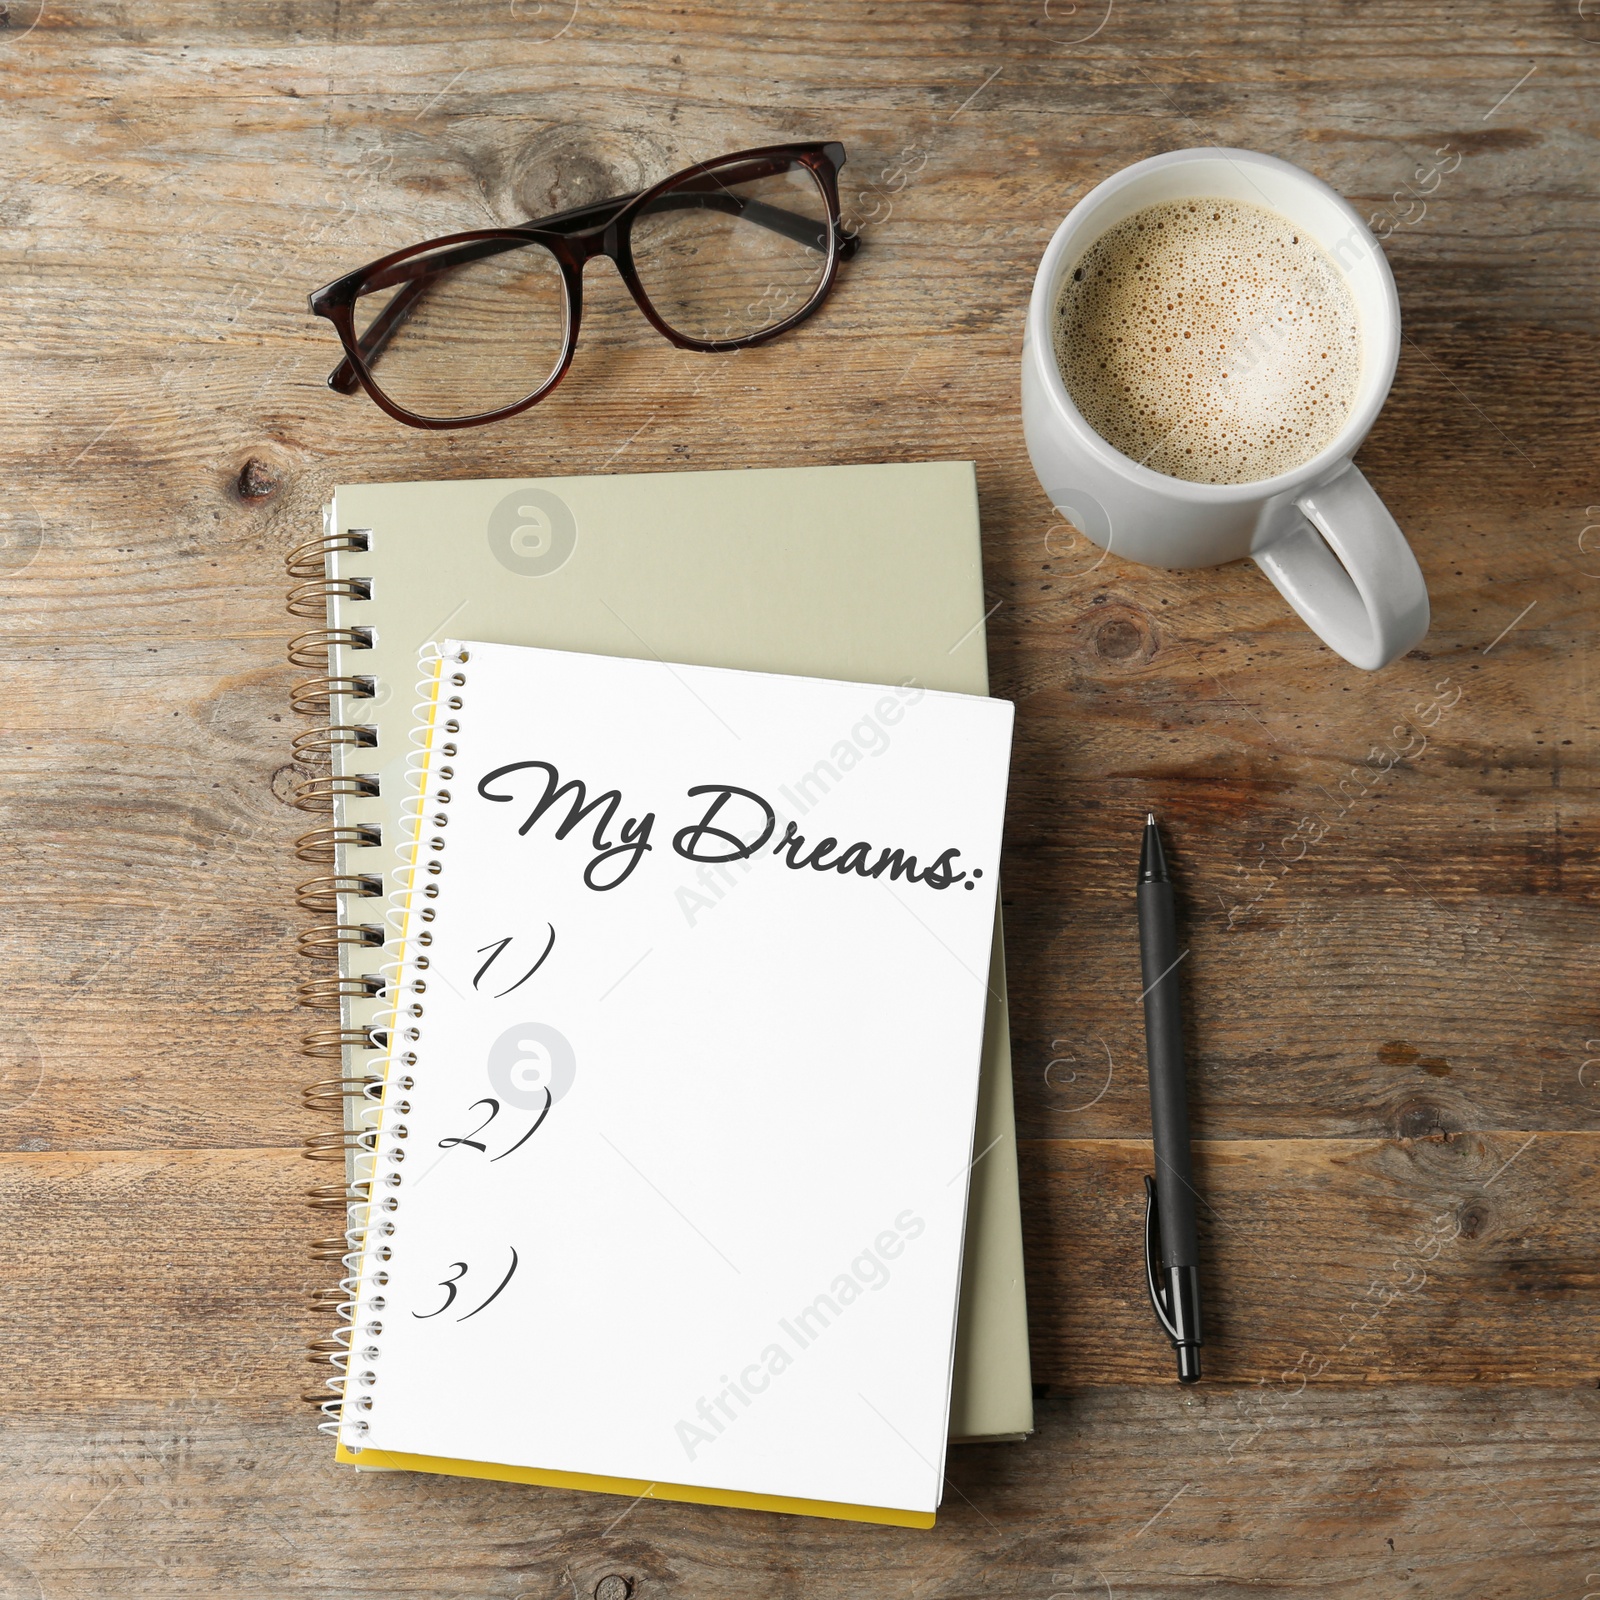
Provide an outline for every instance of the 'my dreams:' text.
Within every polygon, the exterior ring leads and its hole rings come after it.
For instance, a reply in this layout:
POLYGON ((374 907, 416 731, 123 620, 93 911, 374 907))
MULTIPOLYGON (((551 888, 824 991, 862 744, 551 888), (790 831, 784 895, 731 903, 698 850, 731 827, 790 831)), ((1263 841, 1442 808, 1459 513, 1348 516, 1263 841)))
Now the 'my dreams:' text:
MULTIPOLYGON (((549 814, 557 840, 564 840, 594 819, 587 843, 595 852, 582 873, 585 884, 596 892, 613 889, 625 882, 652 846, 657 814, 652 811, 617 822, 623 801, 619 789, 607 789, 590 799, 585 782, 575 778, 562 782, 556 766, 544 760, 524 760, 499 767, 479 780, 476 792, 485 799, 501 803, 528 802, 526 775, 538 775, 544 781, 516 832, 524 837, 549 814)), ((947 848, 920 870, 917 857, 898 847, 877 848, 863 840, 843 845, 834 837, 824 837, 811 844, 791 820, 770 852, 791 868, 868 879, 900 880, 940 891, 982 875, 956 870, 959 848, 947 848)), ((687 789, 688 800, 703 799, 703 812, 672 835, 671 848, 689 862, 714 864, 744 861, 768 846, 777 828, 777 816, 769 802, 750 790, 727 784, 702 784, 687 789)))

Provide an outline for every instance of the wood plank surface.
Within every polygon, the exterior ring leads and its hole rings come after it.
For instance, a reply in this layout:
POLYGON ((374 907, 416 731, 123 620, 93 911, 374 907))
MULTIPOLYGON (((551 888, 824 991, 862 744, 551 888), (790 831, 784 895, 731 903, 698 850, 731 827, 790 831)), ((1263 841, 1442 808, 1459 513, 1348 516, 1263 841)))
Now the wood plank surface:
POLYGON ((108 1405, 89 1413, 31 1413, 7 1419, 0 1589, 10 1600, 72 1595, 255 1600, 344 1594, 506 1600, 671 1596, 679 1600, 855 1600, 870 1594, 1024 1600, 1030 1596, 1126 1600, 1183 1600, 1200 1593, 1358 1600, 1389 1594, 1456 1600, 1503 1596, 1582 1596, 1594 1583, 1600 1480, 1592 1450, 1600 1409, 1594 1389, 1389 1387, 1295 1392, 1292 1382, 1242 1394, 1214 1388, 1089 1388, 1045 1396, 1029 1446, 954 1447, 946 1505, 933 1532, 856 1527, 618 1498, 396 1474, 360 1474, 336 1466, 296 1413, 214 1399, 108 1405))
MULTIPOLYGON (((1593 1376, 1593 1346, 1577 1336, 1600 1276, 1600 1219, 1593 1204, 1600 1150, 1590 1134, 1442 1134, 1417 1139, 1204 1141, 1197 1164, 1207 1276, 1208 1371, 1221 1383, 1273 1383, 1287 1367, 1315 1384, 1528 1382, 1569 1387, 1593 1376)), ((40 1391, 89 1407, 129 1394, 167 1399, 279 1396, 314 1386, 304 1346, 329 1323, 305 1298, 335 1274, 307 1259, 313 1241, 336 1230, 303 1202, 306 1185, 319 1175, 292 1150, 169 1150, 17 1154, 0 1157, 0 1236, 25 1241, 28 1270, 10 1277, 0 1308, 0 1334, 10 1359, 0 1375, 0 1406, 24 1407, 40 1391), (103 1359, 130 1305, 141 1332, 103 1359)), ((1035 1380, 1054 1385, 1166 1381, 1171 1352, 1152 1338, 1142 1279, 1142 1176, 1151 1162, 1148 1141, 1085 1140, 1025 1143, 1022 1174, 1035 1380)))
POLYGON ((1595 596, 1600 577, 1597 8, 1223 0, 666 6, 658 0, 50 3, 0 4, 0 634, 4 1012, 0 1014, 0 1597, 253 1595, 690 1596, 1579 1596, 1600 1586, 1594 1354, 1600 1021, 1596 1014, 1595 596), (337 1469, 298 1402, 327 1267, 311 1263, 299 1083, 294 837, 281 564, 337 481, 955 458, 978 464, 994 688, 1019 706, 1004 888, 1039 1434, 1025 1445, 956 1449, 939 1528, 920 1535, 702 1510, 586 1497, 337 1469), (1305 631, 1253 567, 1170 573, 1101 558, 1052 512, 1026 461, 1016 407, 1021 321, 1037 260, 1060 217, 1090 185, 1142 156, 1195 143, 1258 147, 1308 166, 1374 217, 1399 283, 1405 333, 1393 396, 1358 459, 1416 547, 1434 605, 1423 647, 1376 676, 1349 669, 1305 631), (322 385, 337 352, 303 296, 350 266, 417 239, 626 191, 707 154, 798 136, 846 142, 845 209, 865 241, 824 312, 792 337, 728 358, 680 353, 650 332, 608 267, 589 273, 578 361, 556 395, 524 418, 463 434, 419 434, 322 385), (1141 1297, 1137 1227, 1148 1130, 1130 877, 1137 820, 1153 804, 1166 817, 1193 954, 1185 966, 1211 1332, 1207 1385, 1179 1393, 1141 1297))

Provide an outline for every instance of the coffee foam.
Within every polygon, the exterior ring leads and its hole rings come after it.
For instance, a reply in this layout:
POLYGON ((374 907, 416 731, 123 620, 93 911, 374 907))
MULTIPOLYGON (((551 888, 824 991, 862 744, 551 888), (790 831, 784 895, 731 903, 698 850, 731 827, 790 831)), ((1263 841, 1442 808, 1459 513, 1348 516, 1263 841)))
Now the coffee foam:
POLYGON ((1310 459, 1340 431, 1352 409, 1362 366, 1354 297, 1338 270, 1308 235, 1278 213, 1228 199, 1192 199, 1155 205, 1131 216, 1097 239, 1062 285, 1053 322, 1056 359, 1072 399, 1092 427, 1117 450, 1161 473, 1201 483, 1242 483, 1275 476, 1310 459))

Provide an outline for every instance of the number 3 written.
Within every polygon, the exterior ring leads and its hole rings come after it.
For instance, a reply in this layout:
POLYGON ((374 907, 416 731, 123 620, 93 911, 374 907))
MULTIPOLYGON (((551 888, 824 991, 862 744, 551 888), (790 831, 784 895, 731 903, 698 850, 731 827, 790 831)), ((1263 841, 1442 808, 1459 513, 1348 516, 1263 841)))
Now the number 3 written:
MULTIPOLYGON (((455 1304, 460 1284, 470 1270, 467 1262, 452 1263, 450 1276, 437 1285, 446 1290, 446 1297, 443 1304, 431 1313, 411 1313, 418 1320, 427 1320, 442 1314, 455 1304)), ((481 1304, 453 1320, 461 1322, 469 1319, 485 1309, 497 1298, 510 1282, 518 1267, 519 1261, 517 1250, 512 1245, 510 1266, 501 1281, 481 1304)))

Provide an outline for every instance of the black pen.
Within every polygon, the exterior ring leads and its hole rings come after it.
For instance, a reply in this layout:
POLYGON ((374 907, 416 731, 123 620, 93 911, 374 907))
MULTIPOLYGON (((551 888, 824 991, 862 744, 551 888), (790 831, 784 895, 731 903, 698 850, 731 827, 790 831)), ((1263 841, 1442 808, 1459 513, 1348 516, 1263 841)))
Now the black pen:
POLYGON ((1188 952, 1178 948, 1174 895, 1154 814, 1146 815, 1137 891, 1150 1100, 1157 1179, 1146 1177, 1145 1259, 1147 1288, 1157 1318, 1176 1349, 1179 1382, 1194 1383, 1202 1376, 1199 1348, 1202 1343, 1194 1189, 1192 1177, 1178 967, 1188 952))

